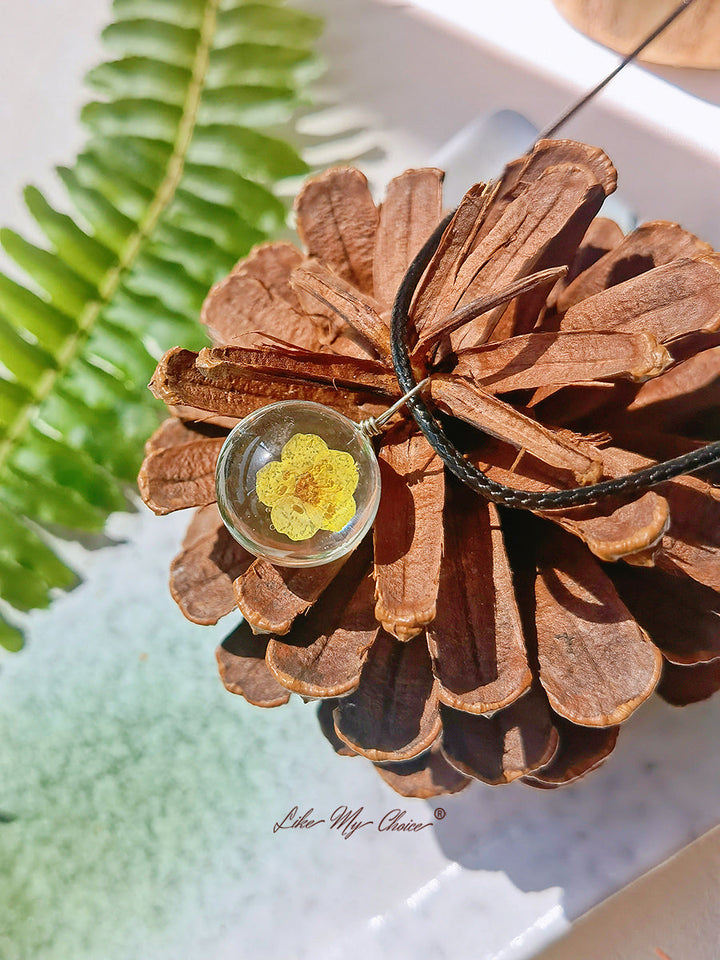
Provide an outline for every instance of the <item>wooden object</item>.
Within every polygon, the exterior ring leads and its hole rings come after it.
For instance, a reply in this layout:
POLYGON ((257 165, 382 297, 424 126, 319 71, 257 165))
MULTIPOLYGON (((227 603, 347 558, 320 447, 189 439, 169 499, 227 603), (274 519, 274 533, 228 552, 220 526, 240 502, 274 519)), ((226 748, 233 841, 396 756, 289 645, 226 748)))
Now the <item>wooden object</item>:
MULTIPOLYGON (((555 6, 573 25, 591 38, 620 53, 628 54, 676 7, 676 0, 554 0, 555 6)), ((716 69, 720 68, 720 0, 697 0, 675 22, 642 53, 639 59, 649 62, 674 66, 716 69)))

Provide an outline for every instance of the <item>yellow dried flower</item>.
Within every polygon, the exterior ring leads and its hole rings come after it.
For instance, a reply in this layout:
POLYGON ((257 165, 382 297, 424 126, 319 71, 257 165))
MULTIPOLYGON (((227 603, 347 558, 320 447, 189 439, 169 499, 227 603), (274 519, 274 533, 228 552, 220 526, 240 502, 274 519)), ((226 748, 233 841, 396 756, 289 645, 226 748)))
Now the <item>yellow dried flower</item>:
POLYGON ((256 493, 260 502, 271 508, 271 520, 276 530, 294 541, 308 540, 320 529, 336 532, 342 530, 355 514, 357 508, 353 495, 358 483, 358 469, 350 453, 329 449, 324 440, 313 434, 295 434, 283 447, 280 460, 268 463, 258 471, 256 478, 256 493))

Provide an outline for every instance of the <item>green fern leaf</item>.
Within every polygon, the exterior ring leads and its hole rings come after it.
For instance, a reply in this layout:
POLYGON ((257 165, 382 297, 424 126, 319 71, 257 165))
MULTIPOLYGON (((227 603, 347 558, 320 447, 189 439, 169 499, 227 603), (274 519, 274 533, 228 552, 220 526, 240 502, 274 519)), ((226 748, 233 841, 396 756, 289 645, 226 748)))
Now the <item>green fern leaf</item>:
POLYGON ((49 532, 100 531, 109 512, 127 508, 126 485, 135 480, 144 441, 162 415, 145 388, 161 352, 178 342, 199 348, 206 340, 196 318, 206 291, 255 245, 285 227, 287 210, 273 192, 274 183, 308 171, 298 152, 284 138, 294 111, 307 100, 306 84, 320 69, 313 47, 322 25, 317 18, 283 6, 283 0, 114 0, 114 21, 102 33, 113 58, 91 70, 86 79, 96 98, 80 114, 90 137, 73 165, 57 169, 67 193, 67 211, 57 209, 32 185, 23 193, 28 209, 47 240, 37 245, 10 229, 0 230, 0 244, 27 278, 26 285, 0 273, 0 645, 12 651, 23 646, 15 612, 48 605, 54 589, 71 587, 76 576, 54 553, 49 532))
POLYGON ((8 623, 4 618, 0 617, 0 646, 11 652, 18 652, 23 646, 23 634, 18 628, 8 623))

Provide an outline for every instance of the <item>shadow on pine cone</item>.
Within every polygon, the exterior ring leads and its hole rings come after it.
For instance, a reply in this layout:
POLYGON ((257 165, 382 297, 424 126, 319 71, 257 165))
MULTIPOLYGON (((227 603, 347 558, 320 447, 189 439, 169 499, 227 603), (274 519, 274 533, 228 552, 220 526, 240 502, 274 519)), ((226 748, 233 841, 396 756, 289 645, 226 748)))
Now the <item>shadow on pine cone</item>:
MULTIPOLYGON (((227 534, 215 505, 214 465, 224 437, 239 418, 277 399, 306 399, 330 405, 356 421, 387 408, 399 395, 389 356, 389 310, 407 266, 442 217, 440 170, 409 170, 391 182, 382 205, 376 207, 361 172, 336 168, 307 183, 296 201, 297 227, 306 253, 284 242, 261 246, 210 291, 201 316, 215 345, 195 353, 177 348, 162 358, 150 387, 173 413, 149 441, 139 481, 144 501, 158 514, 197 508, 171 572, 171 593, 188 619, 209 625, 238 607, 246 619, 216 651, 224 685, 257 706, 281 706, 292 693, 320 700, 319 723, 338 754, 366 756, 394 790, 423 798, 460 790, 474 778, 495 784, 520 779, 536 787, 557 787, 597 767, 613 749, 620 725, 654 690, 677 706, 702 699, 720 687, 720 494, 710 474, 680 477, 628 501, 542 513, 500 510, 453 480, 407 414, 378 441, 384 491, 372 536, 351 557, 314 569, 283 569, 249 555, 227 534)), ((602 150, 570 141, 546 141, 508 167, 495 190, 473 187, 463 200, 419 286, 411 313, 415 370, 432 373, 432 400, 474 462, 503 484, 534 490, 577 486, 683 453, 719 436, 713 413, 720 399, 720 257, 708 245, 669 221, 646 223, 625 237, 613 222, 595 216, 617 182, 614 168, 602 150), (456 325, 458 308, 534 274, 563 264, 570 267, 508 302, 456 325)))

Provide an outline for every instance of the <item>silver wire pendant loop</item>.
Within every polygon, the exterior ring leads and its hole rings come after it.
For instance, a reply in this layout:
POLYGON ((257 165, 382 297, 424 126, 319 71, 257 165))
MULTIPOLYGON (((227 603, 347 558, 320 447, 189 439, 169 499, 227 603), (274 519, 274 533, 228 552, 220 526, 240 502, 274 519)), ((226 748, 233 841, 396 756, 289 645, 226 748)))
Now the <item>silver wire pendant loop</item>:
POLYGON ((385 412, 377 418, 368 418, 362 421, 358 424, 358 428, 366 437, 371 438, 378 436, 383 432, 384 427, 394 414, 406 404, 408 400, 417 394, 430 382, 430 378, 428 377, 421 381, 412 389, 405 394, 385 412))

